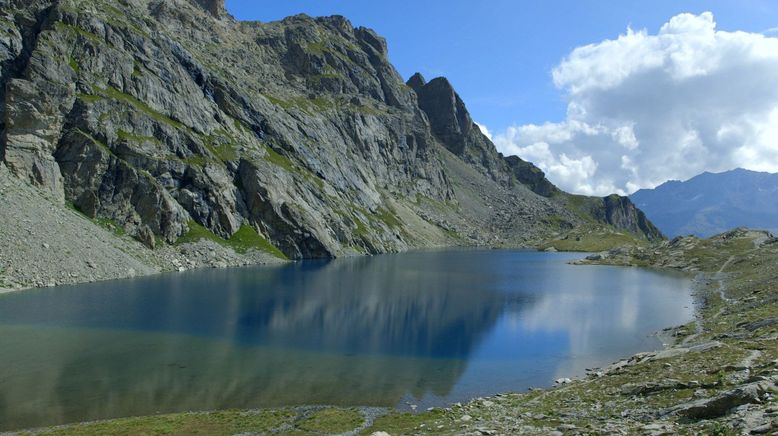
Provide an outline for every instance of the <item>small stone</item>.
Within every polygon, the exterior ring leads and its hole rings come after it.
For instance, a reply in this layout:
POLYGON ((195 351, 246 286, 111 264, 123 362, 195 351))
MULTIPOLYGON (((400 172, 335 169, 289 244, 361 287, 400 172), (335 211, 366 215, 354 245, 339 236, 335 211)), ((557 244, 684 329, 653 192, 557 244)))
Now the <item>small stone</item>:
POLYGON ((472 417, 469 415, 464 415, 459 419, 463 422, 467 422, 472 420, 472 417))

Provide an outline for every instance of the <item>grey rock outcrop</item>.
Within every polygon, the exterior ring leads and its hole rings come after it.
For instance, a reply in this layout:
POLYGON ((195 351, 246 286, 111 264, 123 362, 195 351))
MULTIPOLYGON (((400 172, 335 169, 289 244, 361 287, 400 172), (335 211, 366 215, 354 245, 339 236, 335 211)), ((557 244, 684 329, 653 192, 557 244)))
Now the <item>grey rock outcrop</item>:
POLYGON ((544 172, 531 163, 527 162, 516 156, 508 156, 504 158, 516 180, 525 185, 537 194, 546 197, 551 197, 555 194, 560 193, 560 190, 547 179, 544 172))
POLYGON ((226 14, 226 8, 225 10, 224 0, 194 0, 196 4, 197 4, 204 9, 213 16, 218 18, 226 14))
POLYGON ((417 93, 419 106, 427 115, 433 132, 442 145, 454 154, 477 168, 500 184, 506 185, 510 183, 511 174, 501 156, 490 141, 481 131, 471 117, 463 101, 446 78, 440 77, 426 83, 422 76, 417 73, 406 83, 417 93))

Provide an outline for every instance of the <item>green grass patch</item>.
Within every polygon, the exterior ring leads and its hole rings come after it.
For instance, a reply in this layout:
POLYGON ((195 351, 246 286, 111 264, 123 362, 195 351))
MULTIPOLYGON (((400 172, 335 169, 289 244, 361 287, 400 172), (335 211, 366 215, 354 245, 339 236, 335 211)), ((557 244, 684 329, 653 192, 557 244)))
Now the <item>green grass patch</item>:
POLYGON ((213 161, 212 159, 206 156, 198 155, 192 155, 188 157, 181 160, 186 163, 194 166, 205 167, 208 163, 212 163, 213 161))
POLYGON ((216 157, 223 162, 227 162, 236 160, 238 156, 237 147, 225 137, 220 135, 212 135, 204 138, 206 148, 216 157))
POLYGON ((94 221, 101 226, 111 231, 118 236, 125 236, 126 232, 123 226, 120 225, 114 220, 106 218, 95 218, 94 221))
POLYGON ((251 226, 243 225, 227 242, 229 246, 238 252, 244 253, 250 250, 254 249, 268 253, 285 260, 288 260, 287 256, 261 235, 251 226))
POLYGON ((80 67, 76 59, 71 56, 70 58, 69 56, 69 64, 73 71, 78 74, 80 71, 80 67))
POLYGON ((292 161, 288 158, 275 151, 272 147, 266 145, 265 147, 266 153, 264 159, 269 162, 284 169, 289 172, 294 173, 296 169, 292 161))
POLYGON ((55 30, 62 33, 66 33, 71 32, 97 45, 109 45, 106 41, 100 38, 95 34, 88 31, 78 26, 72 25, 59 21, 55 23, 55 30))
POLYGON ((449 426, 451 421, 440 409, 436 409, 430 412, 418 413, 393 413, 376 418, 372 426, 359 433, 362 435, 370 435, 375 432, 383 431, 392 435, 405 434, 417 434, 422 433, 427 434, 432 433, 453 434, 462 429, 455 429, 449 426), (437 429, 437 425, 443 425, 444 429, 437 429))
POLYGON ((135 77, 141 77, 144 75, 143 72, 143 68, 142 64, 137 60, 134 60, 132 76, 135 77))
POLYGON ((76 95, 78 99, 83 101, 89 104, 93 104, 103 99, 103 97, 97 95, 93 95, 80 93, 76 95))
POLYGON ((191 413, 120 419, 91 423, 72 425, 44 430, 35 434, 49 436, 115 435, 232 435, 242 433, 260 434, 269 433, 291 422, 296 417, 296 412, 289 409, 246 411, 225 411, 202 413, 191 413))
POLYGON ((103 91, 109 98, 129 104, 139 111, 147 115, 151 118, 163 124, 167 124, 179 130, 189 130, 189 128, 182 123, 171 118, 155 110, 142 101, 131 95, 122 92, 110 86, 103 91))
POLYGON ((185 234, 179 237, 175 244, 193 243, 202 240, 208 240, 216 242, 220 244, 224 244, 227 242, 203 226, 194 221, 189 221, 188 225, 189 231, 185 234))
POLYGON ((627 232, 619 232, 604 226, 583 226, 573 230, 563 238, 551 240, 541 244, 539 248, 544 249, 552 247, 559 251, 582 252, 600 252, 627 245, 645 245, 646 242, 627 232))
POLYGON ((313 42, 306 45, 305 50, 308 53, 322 55, 328 51, 329 51, 328 47, 322 42, 313 42))
POLYGON ((351 409, 334 409, 330 408, 318 411, 309 416, 298 423, 297 428, 305 431, 323 434, 338 434, 347 432, 355 429, 362 425, 365 420, 359 411, 351 409))
POLYGON ((244 253, 253 249, 267 253, 281 259, 288 260, 288 257, 269 241, 256 232, 254 228, 244 224, 229 240, 225 240, 203 226, 194 221, 188 222, 189 230, 186 234, 181 236, 176 242, 176 244, 192 243, 202 240, 207 240, 215 242, 223 246, 228 247, 240 253, 244 253))
POLYGON ((399 228, 403 225, 395 214, 387 209, 383 208, 378 208, 377 212, 376 212, 375 216, 389 227, 394 229, 399 228))
POLYGON ((140 143, 149 142, 161 145, 161 141, 155 137, 151 136, 137 135, 133 133, 125 131, 121 129, 117 131, 117 135, 119 139, 124 141, 136 143, 140 143))
POLYGON ((80 129, 75 129, 74 132, 75 132, 91 142, 94 146, 95 145, 107 153, 116 156, 113 152, 106 144, 102 142, 80 129))

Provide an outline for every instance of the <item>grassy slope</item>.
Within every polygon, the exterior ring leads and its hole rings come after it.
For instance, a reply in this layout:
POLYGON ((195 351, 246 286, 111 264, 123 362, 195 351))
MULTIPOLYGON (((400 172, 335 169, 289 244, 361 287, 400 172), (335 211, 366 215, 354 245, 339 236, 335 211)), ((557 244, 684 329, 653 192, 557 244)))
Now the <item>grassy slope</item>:
MULTIPOLYGON (((296 434, 317 434, 336 433, 351 429, 366 434, 381 430, 393 434, 449 434, 488 431, 503 433, 547 434, 556 429, 594 433, 604 431, 643 432, 646 425, 659 425, 674 434, 734 434, 736 421, 727 416, 701 421, 684 421, 672 413, 659 420, 663 412, 696 396, 709 397, 732 389, 745 382, 747 377, 775 374, 778 355, 778 323, 751 331, 742 328, 745 323, 778 316, 778 242, 755 248, 752 236, 701 241, 693 240, 681 250, 667 245, 656 249, 656 263, 669 256, 705 273, 708 279, 700 281, 699 296, 706 302, 701 314, 698 333, 694 323, 674 329, 672 333, 683 347, 718 340, 722 344, 719 348, 687 353, 664 359, 631 364, 608 372, 603 376, 573 382, 556 389, 534 391, 522 394, 508 394, 474 401, 466 405, 416 414, 391 412, 369 423, 354 409, 327 408, 306 416, 288 409, 253 412, 233 411, 134 418, 46 430, 42 434, 181 434, 201 432, 212 434, 277 431, 296 434), (676 385, 648 394, 623 393, 624 386, 675 380, 676 385)), ((760 408, 775 416, 778 406, 775 395, 760 408)))
POLYGON ((609 226, 600 224, 584 224, 572 230, 557 238, 545 241, 539 245, 539 249, 546 249, 553 248, 559 251, 580 252, 599 252, 626 245, 648 245, 647 241, 628 232, 621 232, 616 230, 609 226))

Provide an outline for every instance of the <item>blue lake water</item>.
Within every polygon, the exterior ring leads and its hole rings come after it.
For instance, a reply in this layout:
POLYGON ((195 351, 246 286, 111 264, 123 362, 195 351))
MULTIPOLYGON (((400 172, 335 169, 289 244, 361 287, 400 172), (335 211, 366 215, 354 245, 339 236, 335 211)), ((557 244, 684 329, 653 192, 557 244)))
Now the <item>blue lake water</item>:
POLYGON ((200 271, 0 295, 0 431, 97 419, 194 410, 272 407, 290 405, 418 406, 419 410, 492 394, 551 385, 556 378, 583 375, 585 368, 604 365, 636 352, 662 348, 653 332, 693 320, 693 301, 688 277, 634 268, 568 265, 581 254, 488 250, 418 252, 328 261, 309 261, 280 266, 200 271))

